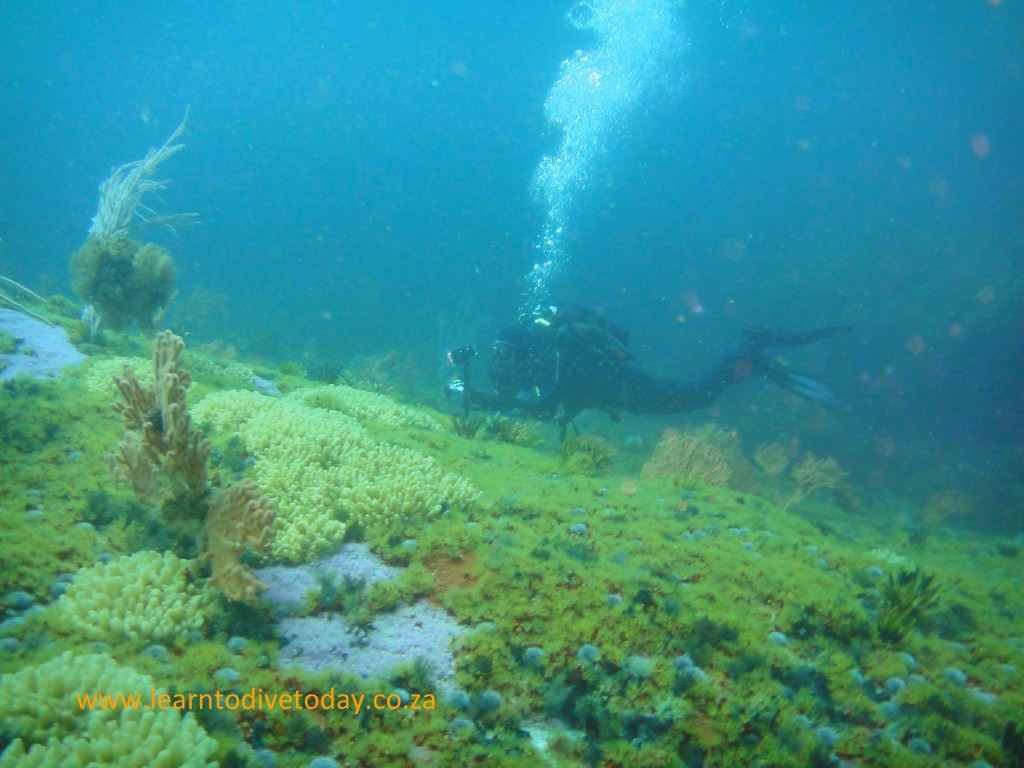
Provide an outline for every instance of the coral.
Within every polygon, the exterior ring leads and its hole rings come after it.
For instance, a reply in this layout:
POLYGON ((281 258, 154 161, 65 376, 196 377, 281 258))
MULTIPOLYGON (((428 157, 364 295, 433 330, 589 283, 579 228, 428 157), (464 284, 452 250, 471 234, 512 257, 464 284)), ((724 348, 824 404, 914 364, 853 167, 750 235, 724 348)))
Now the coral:
POLYGON ((123 377, 114 377, 124 402, 114 405, 122 417, 126 432, 108 463, 115 478, 129 483, 139 497, 150 504, 162 501, 163 522, 170 527, 177 526, 185 537, 195 539, 199 531, 188 526, 204 519, 204 558, 212 564, 212 583, 223 591, 228 598, 254 604, 256 592, 264 587, 239 560, 247 548, 265 555, 273 535, 274 506, 259 491, 255 482, 246 479, 211 494, 207 484, 207 464, 212 446, 193 425, 185 395, 192 381, 191 374, 179 364, 184 344, 183 339, 166 330, 155 339, 153 355, 153 384, 145 387, 137 380, 130 366, 125 365, 123 377), (169 498, 162 498, 167 484, 170 488, 169 498))
POLYGON ((784 471, 789 463, 789 457, 784 447, 776 442, 761 445, 756 449, 754 456, 755 461, 769 478, 774 479, 784 471))
POLYGON ((834 458, 819 459, 809 452, 802 462, 791 469, 791 476, 797 483, 796 489, 790 498, 783 504, 783 509, 787 509, 794 504, 802 500, 815 490, 822 489, 832 489, 836 487, 841 479, 847 474, 840 469, 834 458))
POLYGON ((358 400, 368 394, 345 387, 326 387, 318 398, 318 390, 296 392, 284 398, 269 398, 250 392, 225 392, 210 394, 195 406, 196 415, 230 434, 235 433, 255 459, 254 472, 261 489, 277 506, 272 556, 290 562, 304 562, 341 542, 348 523, 356 523, 369 530, 384 531, 394 526, 438 514, 448 507, 469 505, 479 493, 467 480, 443 471, 433 459, 407 448, 373 440, 357 420, 340 412, 340 398, 350 394, 358 400), (329 401, 339 408, 311 407, 329 401))
POLYGON ((173 143, 184 134, 190 110, 186 108, 185 116, 173 133, 159 148, 150 148, 143 159, 125 164, 113 169, 110 177, 101 183, 98 208, 89 231, 89 236, 101 240, 106 240, 124 237, 131 231, 149 226, 162 226, 173 232, 176 225, 197 223, 198 213, 159 214, 141 201, 148 194, 164 191, 167 182, 154 181, 153 177, 159 165, 181 150, 185 145, 173 143), (144 209, 145 215, 138 211, 144 209))
MULTIPOLYGON (((553 473, 551 454, 520 450, 497 441, 481 446, 442 432, 390 427, 378 419, 308 403, 293 395, 271 399, 249 392, 210 395, 192 407, 192 423, 213 440, 217 452, 208 483, 246 471, 269 498, 295 504, 273 527, 304 555, 302 527, 334 526, 353 538, 362 535, 382 558, 372 568, 339 553, 331 581, 319 566, 261 569, 252 575, 268 585, 257 610, 237 605, 217 617, 216 632, 165 651, 110 635, 111 650, 156 677, 155 686, 200 692, 215 684, 275 693, 285 688, 322 692, 332 685, 355 692, 428 691, 423 670, 396 670, 379 640, 398 650, 424 640, 414 622, 445 616, 466 630, 449 648, 458 692, 438 696, 438 711, 346 714, 311 711, 196 712, 216 727, 223 764, 241 761, 309 765, 318 754, 356 765, 577 765, 821 765, 838 760, 857 765, 1004 764, 1021 751, 999 750, 1006 721, 1019 723, 1023 698, 1020 627, 1024 595, 1014 582, 1016 563, 988 536, 936 537, 925 550, 909 550, 885 522, 902 507, 872 493, 872 514, 843 515, 824 492, 815 523, 758 498, 711 486, 684 495, 685 510, 667 480, 639 482, 553 473), (944 588, 933 608, 896 644, 879 639, 887 569, 899 584, 896 562, 934 574, 944 588), (366 454, 405 463, 409 454, 385 454, 380 443, 431 455, 435 474, 411 470, 396 481, 376 482, 380 464, 359 465, 366 454), (315 619, 292 627, 305 653, 285 672, 275 662, 292 652, 273 631, 281 613, 315 619), (484 503, 461 508, 442 493, 427 504, 446 478, 465 479, 484 491, 484 503), (362 532, 346 494, 360 495, 375 509, 362 532), (420 476, 420 507, 387 506, 420 476), (419 599, 430 600, 436 615, 398 613, 419 599), (371 586, 383 563, 408 568, 371 586), (355 673, 384 669, 388 680, 360 681, 355 673), (301 667, 329 660, 338 668, 312 674, 301 667), (316 615, 341 606, 343 622, 316 615), (347 663, 331 657, 332 650, 350 654, 347 663)), ((109 393, 93 393, 82 376, 55 382, 4 387, 0 415, 5 486, 0 494, 3 682, 44 656, 51 640, 94 653, 82 637, 58 633, 54 609, 27 608, 26 592, 40 606, 98 552, 122 552, 161 519, 117 489, 99 460, 122 432, 121 417, 111 418, 109 393)), ((0 726, 0 752, 8 747, 7 764, 32 765, 24 750, 42 756, 57 707, 37 697, 0 726)), ((88 758, 107 765, 146 740, 131 730, 138 744, 108 739, 109 753, 88 758)), ((55 738, 83 738, 76 711, 55 738)), ((224 375, 203 376, 203 392, 230 385, 224 375)), ((739 473, 728 440, 716 443, 733 469, 730 487, 739 473)), ((635 472, 644 457, 623 456, 614 469, 635 472)), ((196 515, 180 527, 198 540, 204 525, 196 515)), ((206 515, 217 492, 210 489, 195 512, 206 515)), ((74 685, 81 682, 68 657, 63 670, 74 685)))
POLYGON ((13 739, 0 755, 0 768, 30 768, 35 766, 93 766, 168 768, 211 768, 216 764, 208 761, 217 745, 199 725, 191 713, 183 715, 175 709, 150 709, 149 697, 164 694, 152 678, 118 665, 106 654, 75 655, 66 652, 52 660, 5 676, 0 683, 0 724, 13 739), (139 706, 80 706, 80 696, 138 697, 139 706))
POLYGON ((683 434, 673 429, 665 430, 651 457, 642 467, 641 477, 645 479, 664 478, 673 478, 685 484, 698 483, 721 486, 728 484, 732 471, 723 453, 715 444, 715 440, 719 439, 721 430, 712 425, 706 425, 695 430, 687 429, 683 434))
POLYGON ((444 428, 433 418, 414 408, 397 403, 385 395, 343 385, 330 385, 322 387, 310 388, 298 391, 295 396, 298 401, 311 406, 342 412, 361 421, 369 419, 396 429, 403 429, 411 427, 433 431, 440 431, 444 428))
POLYGON ((884 642, 895 643, 901 641, 936 602, 940 588, 933 584, 934 575, 924 573, 919 567, 910 572, 901 568, 896 579, 890 571, 883 593, 883 603, 879 611, 878 620, 879 635, 884 642))
POLYGON ((151 551, 145 551, 80 570, 66 591, 55 604, 58 621, 86 637, 96 640, 111 640, 122 638, 140 642, 173 642, 181 639, 190 631, 201 630, 211 601, 209 594, 194 582, 194 569, 188 562, 168 553, 161 554, 151 551))
POLYGON ((975 512, 978 505, 976 499, 969 495, 950 490, 930 495, 921 516, 921 523, 933 530, 951 518, 968 516, 975 512))
POLYGON ((124 236, 100 239, 91 236, 73 256, 70 264, 74 289, 85 302, 93 305, 106 323, 114 330, 120 330, 135 321, 144 333, 151 334, 172 296, 177 272, 169 253, 161 247, 151 243, 144 244, 124 236))
POLYGON ((272 556, 294 562, 300 562, 342 540, 347 526, 336 517, 338 470, 334 467, 347 449, 348 442, 359 433, 358 424, 351 418, 317 409, 305 408, 289 399, 270 399, 254 393, 232 392, 211 394, 196 404, 196 416, 231 434, 237 434, 249 453, 255 457, 254 471, 261 488, 279 509, 275 522, 276 535, 272 543, 272 556))
POLYGON ((203 557, 212 564, 211 583, 222 590, 228 598, 252 605, 256 603, 256 592, 267 588, 239 559, 248 548, 259 554, 267 554, 273 534, 273 523, 276 511, 268 499, 260 493, 254 480, 245 479, 215 493, 210 501, 205 526, 205 544, 203 557))
POLYGON ((87 388, 92 391, 115 397, 120 393, 117 380, 123 372, 126 366, 131 368, 138 382, 141 387, 153 387, 153 374, 151 361, 140 357, 114 357, 102 359, 91 358, 82 378, 87 388))
POLYGON ((955 518, 962 518, 971 516, 977 509, 977 500, 969 495, 950 490, 946 490, 929 496, 919 517, 912 525, 909 532, 909 538, 912 543, 920 546, 925 544, 940 526, 955 518))
POLYGON ((234 386, 253 387, 256 376, 255 370, 251 366, 228 359, 210 357, 201 346, 199 355, 186 352, 189 370, 194 379, 234 386))
POLYGON ((907 563, 907 558, 892 551, 884 548, 873 548, 868 553, 868 555, 888 565, 895 566, 900 566, 907 563))
POLYGON ((111 474, 117 479, 130 485, 133 491, 143 500, 148 503, 156 503, 159 499, 162 486, 157 466, 147 455, 138 432, 127 432, 119 443, 114 454, 108 457, 111 474))
POLYGON ((412 377, 415 365, 411 357, 401 354, 394 350, 382 353, 366 355, 350 361, 349 365, 342 373, 342 379, 351 386, 363 390, 383 395, 389 395, 396 389, 395 385, 412 377))
POLYGON ((762 490, 762 477, 758 470, 747 457, 743 450, 738 434, 734 431, 722 431, 719 438, 715 440, 715 445, 721 453, 730 471, 727 487, 736 491, 758 495, 762 490))
POLYGON ((165 330, 155 340, 153 355, 153 386, 143 386, 135 376, 131 367, 126 365, 122 377, 114 377, 124 402, 115 404, 115 410, 124 418, 125 434, 110 462, 111 472, 119 479, 130 484, 139 496, 149 501, 155 501, 160 489, 160 479, 167 478, 176 486, 171 490, 174 496, 185 494, 200 496, 206 491, 206 465, 210 452, 210 444, 192 424, 186 401, 187 390, 191 383, 191 376, 179 363, 179 357, 184 345, 183 339, 165 330))

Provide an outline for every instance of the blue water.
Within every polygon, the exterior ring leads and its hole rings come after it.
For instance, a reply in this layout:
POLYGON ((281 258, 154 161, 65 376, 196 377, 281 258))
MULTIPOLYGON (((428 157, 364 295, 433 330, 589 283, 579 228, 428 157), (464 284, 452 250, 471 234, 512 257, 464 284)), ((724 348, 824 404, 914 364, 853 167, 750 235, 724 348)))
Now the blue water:
MULTIPOLYGON (((596 306, 630 329, 640 364, 657 373, 692 379, 714 363, 747 324, 789 328, 853 323, 852 336, 791 355, 792 365, 826 377, 841 392, 845 408, 806 427, 805 442, 884 485, 929 473, 920 493, 952 486, 979 493, 961 459, 981 464, 1019 444, 1024 424, 1024 151, 1024 11, 1018 3, 929 3, 685 3, 671 20, 683 43, 618 128, 601 134, 585 187, 572 195, 559 242, 565 259, 545 280, 544 294, 596 306)), ((198 211, 203 224, 158 239, 172 250, 180 269, 178 306, 169 317, 202 341, 217 337, 260 359, 337 360, 394 349, 410 353, 432 375, 440 348, 462 340, 480 344, 516 314, 528 294, 548 211, 530 189, 541 159, 558 151, 563 132, 548 122, 543 106, 565 60, 596 45, 594 33, 568 23, 566 0, 511 3, 406 2, 235 3, 48 2, 5 4, 0 34, 0 273, 49 292, 71 292, 66 261, 83 240, 96 207, 96 186, 114 166, 140 157, 168 136, 191 104, 186 148, 160 170, 172 183, 160 203, 167 211, 198 211), (205 297, 209 316, 187 315, 205 297)), ((765 388, 751 385, 728 392, 717 415, 755 441, 795 427, 765 405, 765 388)))

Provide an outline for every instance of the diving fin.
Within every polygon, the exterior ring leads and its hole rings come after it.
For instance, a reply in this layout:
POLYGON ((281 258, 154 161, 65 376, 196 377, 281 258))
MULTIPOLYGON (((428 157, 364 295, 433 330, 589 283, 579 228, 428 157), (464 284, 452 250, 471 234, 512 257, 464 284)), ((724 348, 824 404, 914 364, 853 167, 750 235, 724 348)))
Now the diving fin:
POLYGON ((772 382, 803 398, 833 410, 839 407, 839 399, 835 392, 825 383, 810 376, 790 371, 780 364, 772 363, 764 369, 764 375, 772 382))
POLYGON ((833 389, 823 382, 812 377, 790 371, 787 378, 787 389, 804 398, 830 409, 837 409, 839 405, 839 399, 833 389))
POLYGON ((769 358, 761 351, 767 347, 794 347, 807 345, 826 340, 850 331, 853 326, 831 326, 799 333, 784 333, 765 328, 753 328, 745 329, 743 334, 749 356, 753 363, 752 369, 756 373, 764 376, 774 383, 806 399, 831 409, 836 409, 840 405, 837 395, 827 384, 810 376, 791 371, 780 363, 769 358))

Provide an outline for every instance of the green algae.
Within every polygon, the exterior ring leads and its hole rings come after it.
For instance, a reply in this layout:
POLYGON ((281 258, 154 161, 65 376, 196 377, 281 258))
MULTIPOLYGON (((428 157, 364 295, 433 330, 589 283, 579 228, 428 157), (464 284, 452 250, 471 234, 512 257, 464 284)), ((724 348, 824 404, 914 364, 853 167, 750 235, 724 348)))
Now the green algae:
POLYGON ((0 500, 0 590, 21 589, 41 600, 49 599, 48 588, 58 574, 69 573, 96 560, 96 544, 102 545, 92 527, 84 524, 88 495, 107 485, 104 455, 110 448, 107 441, 117 420, 107 400, 81 392, 82 387, 66 380, 52 382, 17 379, 0 388, 0 466, 4 467, 0 500))
POLYGON ((879 635, 884 642, 896 643, 903 639, 925 616, 926 612, 934 605, 938 598, 939 586, 934 584, 935 574, 927 574, 919 568, 912 570, 899 569, 898 574, 889 573, 887 582, 884 588, 882 605, 879 611, 878 624, 879 635))
POLYGON ((17 340, 7 331, 0 329, 0 354, 13 354, 17 349, 17 340))
MULTIPOLYGON (((313 754, 331 754, 351 764, 548 765, 646 766, 826 764, 832 752, 848 762, 902 766, 1000 760, 999 738, 1023 705, 1019 641, 1024 598, 1009 586, 1014 564, 993 542, 930 539, 926 550, 893 544, 891 533, 815 499, 794 515, 755 495, 698 486, 681 495, 671 480, 634 481, 611 457, 600 478, 560 462, 557 453, 497 441, 468 441, 452 433, 365 422, 374 438, 428 453, 446 470, 466 476, 483 492, 478 504, 395 530, 363 532, 364 540, 387 562, 407 568, 401 577, 364 591, 369 616, 420 596, 433 600, 472 630, 456 643, 457 684, 476 703, 487 690, 500 693, 502 703, 491 711, 439 701, 435 710, 363 713, 223 712, 202 714, 202 723, 219 742, 221 764, 237 764, 247 739, 277 752, 279 766, 306 765, 313 754), (934 617, 905 628, 899 648, 887 647, 877 619, 886 599, 884 582, 871 573, 892 568, 881 551, 935 574, 945 587, 934 617), (550 732, 540 758, 536 739, 523 737, 531 722, 550 732), (935 754, 915 754, 906 747, 913 738, 929 743, 935 754), (816 729, 833 728, 839 740, 826 750, 816 729), (523 662, 528 647, 544 651, 538 665, 523 662), (893 677, 906 685, 891 695, 883 693, 893 677), (887 701, 900 707, 895 721, 881 709, 887 701), (582 646, 595 646, 597 658, 580 658, 582 646), (962 670, 968 682, 960 686, 949 669, 962 670), (457 717, 471 724, 453 731, 457 717)), ((105 469, 104 457, 115 445, 122 426, 103 395, 68 380, 7 390, 0 400, 0 448, 8 474, 0 501, 4 591, 26 590, 42 605, 55 576, 94 562, 100 554, 132 552, 148 534, 105 469)), ((265 610, 222 605, 206 633, 157 658, 129 644, 110 644, 114 657, 176 690, 208 691, 218 669, 236 669, 241 689, 324 691, 332 686, 370 694, 398 687, 425 693, 426 677, 411 661, 383 681, 276 669, 277 641, 266 632, 274 619, 265 610), (225 643, 231 635, 249 636, 244 653, 230 654, 225 643)), ((18 668, 70 648, 86 650, 89 644, 34 620, 15 633, 24 646, 4 667, 18 668)), ((236 383, 231 370, 214 362, 200 368, 190 400, 236 383)), ((214 436, 222 472, 236 475, 245 470, 244 454, 225 436, 214 436)))

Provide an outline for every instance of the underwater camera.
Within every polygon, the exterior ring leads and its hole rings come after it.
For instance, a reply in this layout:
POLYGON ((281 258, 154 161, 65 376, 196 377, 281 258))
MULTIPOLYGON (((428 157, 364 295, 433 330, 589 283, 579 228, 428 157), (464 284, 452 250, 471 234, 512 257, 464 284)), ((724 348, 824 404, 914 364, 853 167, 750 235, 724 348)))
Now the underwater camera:
POLYGON ((464 345, 452 349, 447 352, 446 359, 449 364, 454 365, 462 365, 466 364, 477 355, 476 349, 471 345, 464 345))
POLYGON ((469 389, 470 373, 469 363, 478 353, 472 345, 463 345, 452 349, 447 352, 446 358, 448 363, 454 366, 458 365, 462 367, 461 378, 448 383, 445 394, 449 397, 461 397, 463 414, 468 416, 470 409, 470 393, 469 389))

